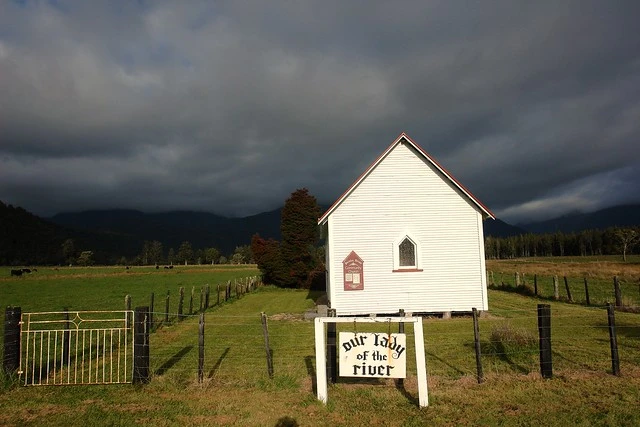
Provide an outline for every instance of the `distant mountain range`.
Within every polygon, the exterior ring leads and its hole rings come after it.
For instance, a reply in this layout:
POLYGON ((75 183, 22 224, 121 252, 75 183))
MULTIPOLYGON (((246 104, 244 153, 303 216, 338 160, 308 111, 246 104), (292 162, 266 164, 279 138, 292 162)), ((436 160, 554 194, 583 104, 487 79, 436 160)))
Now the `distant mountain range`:
POLYGON ((519 224, 518 227, 533 233, 553 233, 559 231, 567 233, 591 229, 603 229, 614 226, 623 227, 636 226, 640 225, 640 205, 620 205, 588 213, 575 213, 544 221, 525 224, 519 224))
POLYGON ((280 209, 275 210, 241 218, 229 218, 210 213, 189 211, 176 211, 161 213, 145 213, 133 210, 105 210, 58 214, 47 219, 54 224, 78 230, 106 233, 113 233, 124 236, 135 236, 140 242, 157 240, 163 243, 164 247, 177 249, 183 241, 189 241, 194 248, 215 247, 225 254, 231 254, 237 246, 249 244, 253 235, 257 233, 266 238, 280 239, 280 209))
MULTIPOLYGON (((257 233, 266 238, 280 239, 280 209, 242 218, 229 218, 206 212, 180 211, 160 213, 145 213, 134 210, 98 210, 82 212, 61 213, 49 218, 40 218, 19 207, 14 207, 0 203, 0 264, 4 265, 57 263, 62 260, 61 247, 63 241, 70 238, 76 243, 76 250, 93 250, 98 263, 112 263, 124 256, 130 259, 140 253, 144 241, 160 240, 166 250, 173 247, 176 251, 182 242, 189 241, 194 248, 217 247, 224 255, 230 255, 237 246, 249 244, 252 236, 257 233)), ((572 232, 588 229, 602 229, 614 226, 640 226, 640 204, 613 207, 590 213, 568 215, 551 220, 514 226, 498 219, 484 221, 485 236, 505 237, 527 233, 572 232)))

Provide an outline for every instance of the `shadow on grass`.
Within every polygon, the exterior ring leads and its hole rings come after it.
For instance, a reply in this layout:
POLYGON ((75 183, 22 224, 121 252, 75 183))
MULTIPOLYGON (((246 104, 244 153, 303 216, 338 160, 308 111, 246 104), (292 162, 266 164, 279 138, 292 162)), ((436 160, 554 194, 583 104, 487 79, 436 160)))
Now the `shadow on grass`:
POLYGON ((317 377, 313 364, 313 362, 315 358, 311 356, 305 356, 305 363, 307 371, 307 373, 311 379, 312 383, 312 391, 315 395, 317 392, 317 377))
POLYGON ((407 391, 405 387, 404 380, 405 379, 400 378, 395 380, 395 385, 396 389, 400 391, 404 397, 408 400, 408 402, 415 405, 419 405, 419 399, 407 391))
MULTIPOLYGON (((502 361, 509 365, 512 369, 523 374, 527 374, 531 371, 528 368, 518 363, 509 356, 509 352, 507 350, 504 346, 502 342, 481 342, 481 352, 482 356, 488 356, 497 358, 502 361)), ((470 344, 469 346, 474 346, 470 344)))
MULTIPOLYGON (((616 319, 615 323, 616 329, 616 335, 634 339, 640 339, 640 316, 638 319, 638 323, 631 323, 624 321, 620 321, 620 319, 616 319)), ((604 329, 608 331, 608 322, 602 322, 596 325, 596 326, 604 329)), ((620 311, 618 308, 615 309, 620 311)))
POLYGON ((444 364, 452 369, 457 373, 461 375, 466 375, 465 371, 461 370, 460 369, 441 358, 432 353, 426 351, 426 355, 444 364))
POLYGON ((328 300, 327 295, 325 291, 319 290, 309 289, 308 292, 306 299, 309 299, 313 301, 316 305, 321 304, 322 304, 326 305, 328 300))
POLYGON ((153 373, 159 376, 164 374, 184 357, 188 353, 193 349, 193 346, 186 346, 179 351, 173 356, 171 357, 162 365, 153 373))
POLYGON ((230 347, 227 347, 218 359, 208 374, 208 378, 212 378, 218 370, 220 367, 222 362, 226 357, 230 350, 230 347))
POLYGON ((573 365, 581 367, 583 369, 590 370, 594 370, 594 367, 586 363, 577 361, 578 360, 568 358, 564 354, 554 350, 552 350, 552 354, 554 359, 561 359, 573 365))
POLYGON ((298 427, 299 425, 296 419, 288 416, 287 416, 279 418, 275 426, 276 427, 298 427))

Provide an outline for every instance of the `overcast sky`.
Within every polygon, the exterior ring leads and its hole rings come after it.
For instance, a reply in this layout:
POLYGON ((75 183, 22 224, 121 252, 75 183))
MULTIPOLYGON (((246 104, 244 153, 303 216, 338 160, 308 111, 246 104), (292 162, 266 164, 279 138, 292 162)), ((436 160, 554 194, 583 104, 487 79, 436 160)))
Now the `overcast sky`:
POLYGON ((0 6, 0 200, 44 216, 66 211, 108 208, 131 208, 149 212, 169 210, 200 210, 240 217, 280 207, 292 191, 305 186, 323 203, 331 204, 402 131, 406 132, 500 218, 512 223, 640 201, 640 1, 625 1, 393 1, 67 1, 1 1, 0 6))

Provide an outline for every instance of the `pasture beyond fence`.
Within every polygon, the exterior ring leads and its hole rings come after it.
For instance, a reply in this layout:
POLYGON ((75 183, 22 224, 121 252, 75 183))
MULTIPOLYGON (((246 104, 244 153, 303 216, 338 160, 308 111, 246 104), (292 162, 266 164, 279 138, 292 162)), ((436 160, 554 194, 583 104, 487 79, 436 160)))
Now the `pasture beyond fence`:
POLYGON ((603 306, 612 302, 618 310, 631 311, 640 311, 640 280, 631 282, 622 280, 617 276, 613 276, 608 285, 599 280, 593 280, 586 276, 578 279, 564 275, 542 276, 535 274, 527 276, 523 273, 516 272, 512 275, 506 275, 487 270, 487 283, 490 288, 521 293, 525 295, 586 305, 599 305, 603 306))

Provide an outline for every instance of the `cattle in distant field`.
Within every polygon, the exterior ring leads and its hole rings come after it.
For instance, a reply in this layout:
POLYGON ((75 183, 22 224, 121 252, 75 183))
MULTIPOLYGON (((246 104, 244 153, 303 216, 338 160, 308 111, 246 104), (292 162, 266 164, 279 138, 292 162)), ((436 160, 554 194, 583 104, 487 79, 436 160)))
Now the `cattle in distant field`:
POLYGON ((156 264, 155 269, 159 269, 159 266, 157 265, 156 264))
POLYGON ((166 269, 169 269, 169 266, 165 266, 162 268, 166 269))
POLYGON ((172 269, 175 267, 172 265, 170 265, 169 268, 172 269))
POLYGON ((21 269, 22 273, 31 273, 31 270, 27 268, 23 268, 21 269))
POLYGON ((21 276, 23 273, 24 272, 20 269, 11 269, 10 274, 12 276, 21 276))

